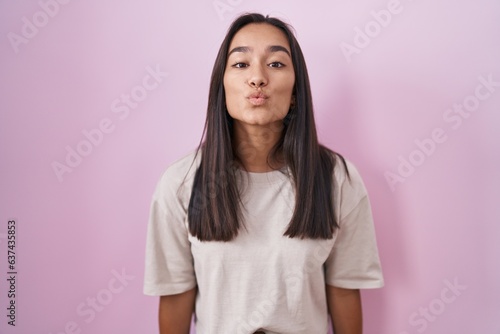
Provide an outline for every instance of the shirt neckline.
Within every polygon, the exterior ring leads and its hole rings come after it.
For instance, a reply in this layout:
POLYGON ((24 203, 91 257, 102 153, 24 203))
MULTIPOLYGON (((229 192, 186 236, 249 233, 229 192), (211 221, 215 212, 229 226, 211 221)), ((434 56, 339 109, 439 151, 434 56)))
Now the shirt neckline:
POLYGON ((240 169, 239 171, 242 175, 247 177, 251 184, 265 184, 276 183, 284 180, 287 178, 288 168, 284 167, 278 170, 274 170, 267 172, 250 172, 240 169))

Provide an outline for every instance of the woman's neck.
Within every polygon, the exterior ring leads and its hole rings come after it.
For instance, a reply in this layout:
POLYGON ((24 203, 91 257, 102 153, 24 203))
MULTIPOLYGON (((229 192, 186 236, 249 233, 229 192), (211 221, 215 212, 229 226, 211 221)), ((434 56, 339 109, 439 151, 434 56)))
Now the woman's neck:
POLYGON ((283 127, 282 123, 280 122, 262 126, 255 125, 242 124, 236 120, 233 125, 233 143, 236 154, 245 169, 250 172, 266 172, 281 168, 283 165, 283 160, 276 156, 277 159, 272 159, 269 154, 273 148, 281 138, 283 127))

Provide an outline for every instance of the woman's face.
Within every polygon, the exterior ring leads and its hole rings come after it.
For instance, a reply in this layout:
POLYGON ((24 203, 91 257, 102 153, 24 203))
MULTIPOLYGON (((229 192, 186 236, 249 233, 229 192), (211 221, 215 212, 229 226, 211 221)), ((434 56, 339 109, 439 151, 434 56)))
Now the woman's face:
POLYGON ((290 46, 284 33, 279 29, 269 24, 263 23, 253 23, 245 26, 236 33, 230 44, 227 63, 224 75, 224 83, 227 110, 230 116, 237 122, 248 125, 256 125, 261 126, 281 122, 288 112, 291 104, 295 77, 291 56, 290 46))

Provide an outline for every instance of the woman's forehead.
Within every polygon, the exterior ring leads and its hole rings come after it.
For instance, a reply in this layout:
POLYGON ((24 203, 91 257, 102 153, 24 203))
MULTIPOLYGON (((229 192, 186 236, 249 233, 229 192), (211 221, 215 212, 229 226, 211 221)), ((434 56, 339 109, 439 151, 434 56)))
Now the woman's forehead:
POLYGON ((280 29, 270 24, 264 23, 251 23, 241 28, 234 36, 230 44, 229 51, 236 47, 248 47, 252 51, 257 47, 265 48, 272 45, 284 46, 287 50, 290 50, 289 42, 284 32, 280 29))

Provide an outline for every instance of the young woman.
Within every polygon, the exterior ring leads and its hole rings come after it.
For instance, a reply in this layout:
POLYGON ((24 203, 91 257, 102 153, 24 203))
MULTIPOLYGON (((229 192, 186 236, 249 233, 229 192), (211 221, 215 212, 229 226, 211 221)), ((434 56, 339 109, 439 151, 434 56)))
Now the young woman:
POLYGON ((362 309, 359 289, 383 287, 383 279, 377 249, 369 200, 361 178, 354 166, 341 156, 318 143, 313 114, 312 99, 305 61, 298 43, 287 24, 278 19, 255 14, 248 14, 235 19, 220 48, 213 70, 210 87, 204 140, 198 149, 170 166, 163 175, 154 194, 148 231, 144 294, 160 296, 159 317, 160 333, 180 334, 189 332, 191 317, 195 312, 196 332, 200 334, 278 333, 283 334, 327 334, 329 314, 336 334, 362 334, 362 309))

